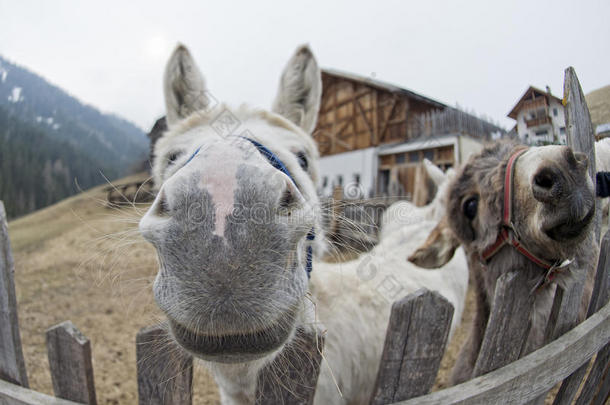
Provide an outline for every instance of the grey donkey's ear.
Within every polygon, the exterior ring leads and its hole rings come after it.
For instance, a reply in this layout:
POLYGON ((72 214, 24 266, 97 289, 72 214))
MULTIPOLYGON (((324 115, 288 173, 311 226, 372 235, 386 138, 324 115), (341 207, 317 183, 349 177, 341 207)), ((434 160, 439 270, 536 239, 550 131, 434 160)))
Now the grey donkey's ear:
POLYGON ((411 262, 420 267, 431 269, 440 267, 446 264, 453 258, 455 251, 460 245, 459 241, 448 226, 446 217, 444 217, 431 232, 422 246, 421 246, 407 259, 411 262))
POLYGON ((278 92, 273 104, 272 110, 288 119, 303 129, 306 133, 311 134, 315 127, 320 106, 320 102, 322 90, 321 75, 319 67, 313 54, 307 45, 301 45, 296 51, 285 67, 281 77, 278 92))
POLYGON ((192 113, 201 109, 205 109, 209 102, 206 92, 205 81, 187 48, 180 44, 176 48, 172 54, 165 68, 164 81, 164 91, 167 117, 167 121, 170 126, 174 123, 188 116, 192 113))

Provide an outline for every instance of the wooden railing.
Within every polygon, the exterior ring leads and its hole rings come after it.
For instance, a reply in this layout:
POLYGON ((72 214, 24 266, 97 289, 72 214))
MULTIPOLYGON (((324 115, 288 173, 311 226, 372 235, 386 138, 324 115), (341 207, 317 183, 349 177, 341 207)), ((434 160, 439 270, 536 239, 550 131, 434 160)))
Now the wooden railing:
POLYGON ((525 121, 526 125, 528 128, 533 127, 535 127, 547 124, 551 125, 551 118, 547 115, 543 115, 545 116, 540 116, 535 118, 529 119, 525 121))
MULTIPOLYGON (((393 304, 378 374, 371 400, 372 404, 542 404, 551 388, 561 383, 553 404, 586 404, 607 404, 610 388, 610 232, 603 237, 597 268, 581 270, 595 272, 595 282, 586 320, 577 326, 577 312, 584 288, 584 279, 578 280, 567 289, 557 286, 552 312, 546 330, 548 344, 521 359, 521 347, 528 334, 533 301, 527 282, 518 270, 503 275, 497 282, 492 309, 474 370, 475 378, 457 386, 428 394, 437 375, 441 357, 445 350, 453 309, 446 299, 434 292, 420 289, 393 304)), ((4 207, 0 202, 0 371, 0 404, 45 405, 96 404, 90 342, 68 321, 47 330, 47 346, 55 398, 29 389, 20 340, 13 277, 13 266, 4 207)), ((141 330, 137 337, 139 404, 192 404, 192 358, 182 352, 159 350, 169 341, 162 325, 141 330)), ((299 328, 296 338, 298 350, 287 349, 258 376, 257 404, 312 404, 323 351, 323 335, 319 330, 307 331, 299 328)), ((582 92, 572 68, 566 70, 565 93, 567 101, 566 115, 569 141, 574 149, 588 154, 591 162, 595 162, 592 127, 582 92)), ((598 211, 594 240, 599 241, 599 209, 598 211)), ((596 254, 595 245, 584 254, 596 254)))

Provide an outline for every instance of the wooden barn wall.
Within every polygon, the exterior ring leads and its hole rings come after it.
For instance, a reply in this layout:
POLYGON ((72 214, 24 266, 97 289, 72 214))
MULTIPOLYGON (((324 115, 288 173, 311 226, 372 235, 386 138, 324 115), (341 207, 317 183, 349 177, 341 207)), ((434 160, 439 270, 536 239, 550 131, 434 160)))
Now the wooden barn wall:
POLYGON ((322 156, 362 149, 381 144, 398 142, 409 139, 408 132, 409 120, 412 114, 417 114, 434 109, 432 105, 419 101, 414 100, 403 94, 398 94, 375 87, 363 82, 338 77, 323 73, 322 77, 323 85, 322 102, 314 137, 318 144, 322 156))

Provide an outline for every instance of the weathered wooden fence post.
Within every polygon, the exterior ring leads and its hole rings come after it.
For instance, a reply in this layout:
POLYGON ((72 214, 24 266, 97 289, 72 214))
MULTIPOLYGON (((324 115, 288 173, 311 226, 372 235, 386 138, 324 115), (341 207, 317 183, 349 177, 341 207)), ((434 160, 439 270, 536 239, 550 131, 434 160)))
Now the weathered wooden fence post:
POLYGON ((28 382, 22 349, 19 329, 17 307, 14 282, 14 265, 11 251, 6 214, 2 201, 0 201, 0 379, 20 385, 24 387, 28 387, 28 382))
MULTIPOLYGON (((602 404, 608 395, 610 388, 610 377, 608 369, 610 362, 610 342, 599 352, 587 379, 584 385, 580 396, 577 401, 577 404, 589 403, 602 404), (599 388, 599 392, 595 391, 599 388)), ((603 239, 601 247, 600 254, 596 276, 595 285, 589 305, 587 316, 590 317, 602 307, 607 304, 610 299, 610 232, 607 232, 603 239)), ((571 403, 575 396, 587 369, 588 361, 567 378, 563 382, 553 404, 567 404, 571 403)))
MULTIPOLYGON (((569 67, 565 70, 563 103, 565 107, 565 115, 568 145, 575 150, 586 154, 589 160, 589 175, 595 185, 596 162, 595 153, 595 138, 588 108, 579 81, 573 68, 569 67)), ((586 372, 588 362, 564 381, 555 399, 554 404, 566 404, 571 403, 586 372)), ((576 302, 578 290, 572 292, 573 297, 563 305, 565 314, 558 321, 565 324, 555 326, 556 332, 550 337, 557 338, 560 333, 570 329, 577 324, 577 312, 580 301, 576 302), (576 303, 575 307, 569 308, 576 303)), ((599 199, 596 199, 596 214, 594 219, 595 229, 595 241, 599 240, 601 228, 601 212, 599 199)), ((573 265, 584 266, 586 262, 578 258, 573 265)), ((563 298, 560 294, 556 299, 554 306, 561 305, 557 301, 563 298)), ((600 297, 593 295, 591 304, 600 297)), ((584 268, 583 272, 593 271, 593 269, 584 268)), ((602 257, 599 258, 598 269, 602 261, 602 257)), ((592 314, 590 304, 588 317, 592 314)), ((604 248, 599 252, 604 256, 604 248)), ((596 288, 600 287, 596 282, 596 288)))
POLYGON ((50 369, 54 392, 56 397, 70 400, 81 403, 92 405, 97 404, 94 382, 90 341, 69 320, 50 328, 46 333, 46 342, 50 369))
POLYGON ((372 405, 384 405, 426 394, 431 388, 435 380, 445 350, 454 311, 452 304, 439 294, 425 289, 421 289, 393 303, 380 365, 371 402, 372 405))
POLYGON ((172 342, 162 325, 157 325, 141 329, 136 338, 136 350, 138 377, 138 397, 140 405, 190 405, 192 401, 193 358, 172 342))
POLYGON ((301 328, 297 329, 295 338, 277 357, 273 362, 265 367, 259 374, 258 379, 255 405, 283 405, 312 405, 314 397, 321 364, 324 341, 324 337, 319 324, 316 330, 308 331, 301 328))
POLYGON ((494 300, 481 348, 474 369, 473 378, 501 367, 520 358, 523 349, 522 345, 527 339, 530 328, 530 315, 533 307, 534 297, 531 293, 531 286, 528 282, 526 272, 517 271, 503 274, 497 281, 496 286, 494 300))
MULTIPOLYGON (((595 135, 589 112, 584 95, 575 71, 573 67, 569 67, 565 70, 564 83, 564 92, 563 103, 565 107, 565 114, 568 145, 575 150, 587 154, 589 161, 588 172, 594 184, 596 177, 595 142, 595 135)), ((595 218, 595 229, 597 240, 599 241, 601 229, 601 211, 599 208, 600 199, 596 199, 597 208, 595 218)))

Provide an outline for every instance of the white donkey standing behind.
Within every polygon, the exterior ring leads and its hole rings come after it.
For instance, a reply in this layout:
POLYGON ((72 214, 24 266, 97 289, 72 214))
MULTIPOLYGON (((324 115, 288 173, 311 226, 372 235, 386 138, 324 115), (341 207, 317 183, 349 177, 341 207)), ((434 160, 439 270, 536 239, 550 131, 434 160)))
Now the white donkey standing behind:
MULTIPOLYGON (((319 319, 327 328, 325 359, 316 392, 315 404, 365 404, 369 401, 378 368, 392 301, 423 286, 440 292, 455 306, 454 327, 460 318, 467 286, 467 269, 464 257, 458 254, 445 268, 436 271, 420 270, 406 261, 411 247, 386 249, 383 243, 354 262, 339 264, 315 263, 309 280, 311 235, 321 240, 319 203, 315 190, 318 153, 311 134, 315 126, 321 98, 320 70, 308 46, 299 47, 283 72, 272 113, 248 108, 230 109, 222 105, 209 109, 204 80, 186 48, 179 45, 168 62, 165 77, 165 94, 169 129, 157 142, 153 170, 154 180, 159 189, 156 199, 139 224, 142 235, 156 247, 160 268, 153 287, 155 300, 167 317, 171 336, 180 346, 205 363, 218 382, 222 404, 252 404, 255 399, 257 373, 294 341, 296 327, 312 328, 319 319), (394 288, 390 291, 381 289, 389 280, 394 288), (238 123, 228 133, 226 122, 238 123), (333 370, 341 397, 328 369, 333 370)), ((413 225, 413 247, 422 242, 428 232, 421 230, 422 223, 413 225)))

